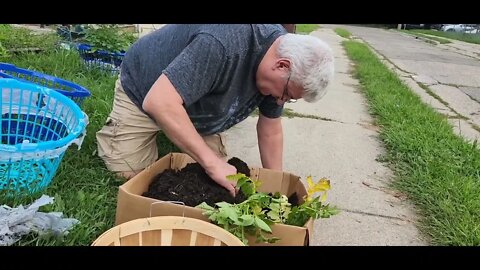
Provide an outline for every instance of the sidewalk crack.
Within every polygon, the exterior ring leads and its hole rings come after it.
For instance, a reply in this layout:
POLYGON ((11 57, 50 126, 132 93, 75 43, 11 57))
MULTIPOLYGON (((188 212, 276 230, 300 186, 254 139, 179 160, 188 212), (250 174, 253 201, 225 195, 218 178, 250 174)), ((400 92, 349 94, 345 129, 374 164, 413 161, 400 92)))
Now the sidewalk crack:
POLYGON ((339 208, 339 210, 351 213, 365 215, 384 218, 395 220, 405 221, 406 222, 413 223, 413 221, 411 220, 398 217, 385 215, 372 213, 367 212, 363 211, 346 209, 342 208, 339 208))

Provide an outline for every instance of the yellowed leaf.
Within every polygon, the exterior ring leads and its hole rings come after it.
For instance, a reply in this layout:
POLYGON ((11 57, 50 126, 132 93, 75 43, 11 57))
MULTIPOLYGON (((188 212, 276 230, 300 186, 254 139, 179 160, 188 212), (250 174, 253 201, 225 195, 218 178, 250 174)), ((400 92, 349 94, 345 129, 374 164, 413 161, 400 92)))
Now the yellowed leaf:
POLYGON ((313 179, 312 181, 312 176, 308 176, 307 178, 308 188, 310 188, 314 186, 313 179))
MULTIPOLYGON (((325 192, 330 189, 330 182, 328 179, 324 178, 319 179, 319 181, 315 184, 314 184, 311 176, 308 176, 307 179, 308 188, 307 189, 307 196, 306 200, 309 201, 313 200, 313 195, 318 192, 325 192)), ((323 195, 326 196, 326 194, 323 195)))
POLYGON ((319 191, 326 191, 330 189, 330 180, 326 179, 327 178, 323 178, 318 181, 318 182, 315 186, 316 190, 319 191))
POLYGON ((326 201, 327 195, 327 194, 325 191, 322 195, 321 199, 320 200, 322 203, 326 201))

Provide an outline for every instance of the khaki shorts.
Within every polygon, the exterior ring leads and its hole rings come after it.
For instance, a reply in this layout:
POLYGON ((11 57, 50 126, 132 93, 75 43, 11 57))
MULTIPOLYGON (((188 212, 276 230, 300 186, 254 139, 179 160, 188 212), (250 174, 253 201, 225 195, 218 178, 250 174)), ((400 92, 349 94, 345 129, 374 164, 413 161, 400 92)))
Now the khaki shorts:
MULTIPOLYGON (((115 90, 113 106, 112 110, 106 121, 105 125, 96 134, 98 150, 98 154, 104 161, 107 168, 114 172, 127 172, 141 170, 153 163, 158 159, 158 150, 156 142, 156 136, 160 130, 159 126, 136 106, 125 93, 118 77, 115 84, 115 90)), ((227 155, 225 145, 225 138, 223 134, 215 134, 202 137, 207 145, 221 158, 226 159, 227 155)))

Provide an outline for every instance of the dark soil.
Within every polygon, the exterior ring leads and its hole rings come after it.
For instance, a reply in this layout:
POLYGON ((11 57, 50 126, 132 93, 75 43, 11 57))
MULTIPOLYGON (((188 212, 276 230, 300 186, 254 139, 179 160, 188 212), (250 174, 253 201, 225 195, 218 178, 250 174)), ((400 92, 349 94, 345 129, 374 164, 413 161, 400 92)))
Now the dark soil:
MULTIPOLYGON (((208 176, 203 168, 197 163, 191 163, 184 168, 178 171, 171 169, 166 170, 156 176, 143 196, 166 201, 180 201, 184 203, 188 206, 194 207, 205 201, 209 206, 215 206, 216 202, 240 203, 246 199, 244 195, 240 190, 234 198, 226 189, 215 182, 208 176)), ((227 162, 237 168, 237 173, 242 173, 250 177, 250 170, 247 164, 238 158, 234 157, 227 162)))

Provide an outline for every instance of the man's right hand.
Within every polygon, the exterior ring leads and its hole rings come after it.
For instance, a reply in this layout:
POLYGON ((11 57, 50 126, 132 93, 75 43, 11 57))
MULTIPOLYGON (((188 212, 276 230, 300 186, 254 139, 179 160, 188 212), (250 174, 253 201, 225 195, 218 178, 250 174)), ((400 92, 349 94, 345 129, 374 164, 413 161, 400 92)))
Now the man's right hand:
POLYGON ((219 160, 219 161, 213 165, 208 168, 205 168, 206 173, 217 183, 228 190, 230 194, 231 194, 234 198, 236 193, 235 186, 236 188, 236 183, 227 179, 227 176, 236 174, 237 172, 236 168, 233 166, 220 159, 219 160))

